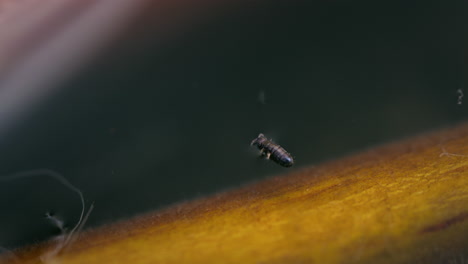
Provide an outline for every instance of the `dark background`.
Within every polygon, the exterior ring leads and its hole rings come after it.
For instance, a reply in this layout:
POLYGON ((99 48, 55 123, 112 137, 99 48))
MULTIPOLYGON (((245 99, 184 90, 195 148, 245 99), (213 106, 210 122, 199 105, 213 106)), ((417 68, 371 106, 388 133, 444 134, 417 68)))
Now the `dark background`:
MULTIPOLYGON (((0 176, 41 167, 59 172, 82 191, 88 205, 95 201, 95 208, 85 226, 91 227, 126 218, 175 203, 204 196, 268 177, 344 156, 376 145, 456 124, 468 116, 467 101, 457 105, 458 88, 468 95, 466 69, 467 3, 460 1, 300 1, 258 3, 212 13, 162 42, 151 23, 123 36, 89 65, 62 83, 60 89, 40 105, 2 138, 0 152, 0 176), (289 169, 256 158, 257 153, 248 143, 261 132, 284 146, 295 157, 296 165, 289 169)), ((59 230, 43 217, 46 211, 52 211, 71 228, 78 219, 81 208, 78 196, 53 179, 44 176, 0 183, 0 246, 11 248, 44 240, 59 234, 59 230)))

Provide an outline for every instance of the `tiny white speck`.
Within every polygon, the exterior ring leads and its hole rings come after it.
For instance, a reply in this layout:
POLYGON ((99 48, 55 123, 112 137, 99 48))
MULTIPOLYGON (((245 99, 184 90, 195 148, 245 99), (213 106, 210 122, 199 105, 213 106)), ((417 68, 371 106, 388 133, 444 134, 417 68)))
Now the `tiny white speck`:
POLYGON ((463 90, 462 89, 458 89, 457 92, 459 94, 458 99, 458 105, 461 105, 462 103, 462 99, 464 96, 463 90))

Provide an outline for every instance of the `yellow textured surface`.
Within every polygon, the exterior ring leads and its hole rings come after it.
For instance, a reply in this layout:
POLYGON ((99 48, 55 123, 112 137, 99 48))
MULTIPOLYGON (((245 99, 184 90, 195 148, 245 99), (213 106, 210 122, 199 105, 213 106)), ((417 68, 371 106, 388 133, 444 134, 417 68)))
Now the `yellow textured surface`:
MULTIPOLYGON (((448 263, 468 263, 468 156, 441 155, 444 148, 448 153, 468 154, 468 125, 379 147, 344 159, 309 168, 296 171, 211 197, 175 206, 164 211, 152 213, 129 221, 86 232, 68 251, 55 259, 60 263, 278 263, 448 263)), ((16 253, 24 263, 39 262, 38 256, 47 250, 47 246, 37 246, 16 253)))

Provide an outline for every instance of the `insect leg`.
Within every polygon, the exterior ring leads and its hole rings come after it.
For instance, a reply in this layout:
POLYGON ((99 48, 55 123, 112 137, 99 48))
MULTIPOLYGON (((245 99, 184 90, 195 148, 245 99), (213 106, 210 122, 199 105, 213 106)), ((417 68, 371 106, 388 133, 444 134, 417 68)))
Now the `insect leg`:
POLYGON ((260 148, 260 157, 266 157, 264 158, 269 159, 271 154, 270 152, 262 148, 261 150, 260 148))

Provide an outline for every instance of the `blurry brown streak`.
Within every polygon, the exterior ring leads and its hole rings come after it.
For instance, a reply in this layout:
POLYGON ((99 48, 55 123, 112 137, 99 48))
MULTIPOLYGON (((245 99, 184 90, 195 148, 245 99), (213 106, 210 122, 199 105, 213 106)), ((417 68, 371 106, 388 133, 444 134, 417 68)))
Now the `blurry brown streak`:
MULTIPOLYGON (((213 23, 213 18, 223 17, 228 13, 255 8, 260 1, 227 1, 205 0, 200 1, 182 0, 32 0, 5 1, 0 0, 0 135, 6 131, 13 129, 16 123, 29 114, 44 100, 48 98, 67 81, 96 64, 105 63, 111 66, 114 59, 130 59, 141 53, 145 54, 148 49, 157 49, 163 52, 165 48, 170 48, 173 41, 182 41, 177 38, 206 22, 213 23)), ((271 3, 265 1, 267 6, 271 3)))
MULTIPOLYGON (((92 9, 101 0, 30 0, 0 1, 0 76, 5 75, 7 70, 12 69, 32 52, 38 49, 55 35, 60 32, 67 29, 67 25, 82 14, 92 9)), ((216 1, 212 0, 196 1, 182 0, 170 1, 146 0, 139 7, 137 13, 126 27, 119 29, 118 39, 114 40, 113 43, 120 43, 120 40, 128 40, 134 37, 147 34, 149 29, 156 30, 162 40, 172 34, 179 33, 197 21, 207 16, 219 14, 236 6, 241 6, 242 1, 216 1)), ((135 0, 135 5, 139 5, 141 2, 135 0)), ((255 2, 250 0, 249 5, 255 2)), ((112 49, 107 51, 114 53, 112 49)))
POLYGON ((91 8, 96 1, 95 0, 65 1, 54 1, 31 0, 27 1, 0 1, 0 32, 3 32, 0 36, 0 73, 5 74, 8 69, 12 69, 18 63, 32 52, 40 47, 43 43, 62 30, 64 30, 69 23, 82 13, 91 8), (57 10, 50 10, 42 17, 33 17, 40 11, 45 11, 46 8, 52 9, 53 4, 57 10), (23 24, 23 29, 14 26, 23 24))
POLYGON ((443 230, 455 224, 460 223, 468 219, 468 212, 464 212, 456 216, 445 220, 433 225, 431 225, 425 228, 420 232, 421 234, 425 233, 429 233, 443 230))

